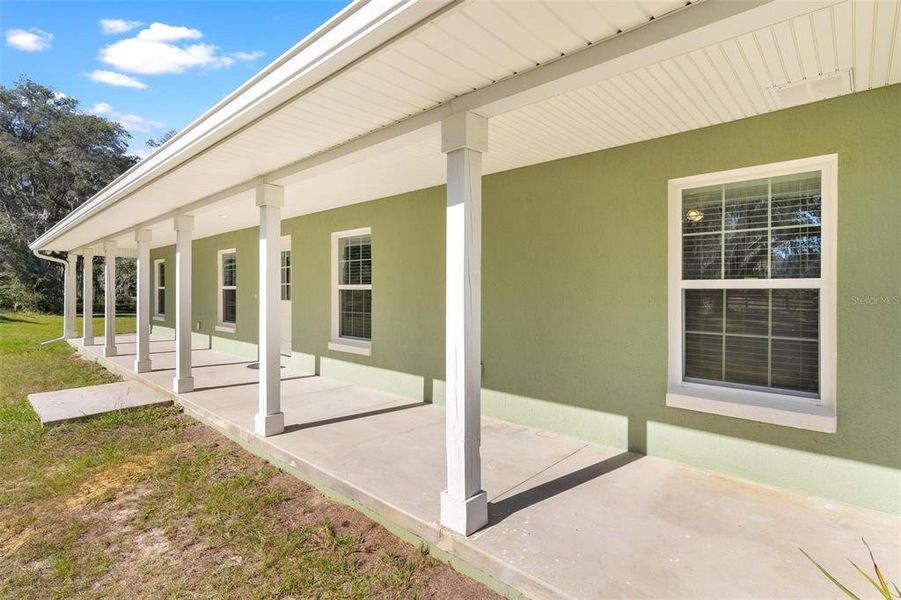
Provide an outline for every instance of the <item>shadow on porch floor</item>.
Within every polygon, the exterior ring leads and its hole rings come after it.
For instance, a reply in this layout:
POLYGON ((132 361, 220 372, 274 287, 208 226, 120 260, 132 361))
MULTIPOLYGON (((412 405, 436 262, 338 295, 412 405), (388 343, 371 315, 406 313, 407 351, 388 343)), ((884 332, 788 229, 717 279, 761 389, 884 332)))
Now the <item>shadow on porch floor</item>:
MULTIPOLYGON (((595 597, 627 596, 712 598, 834 597, 837 591, 797 550, 801 546, 827 565, 840 579, 856 583, 859 578, 846 558, 863 560, 861 535, 869 541, 884 569, 894 577, 901 573, 901 518, 787 491, 760 486, 653 457, 642 456, 484 417, 482 433, 483 483, 489 494, 490 526, 465 539, 439 528, 439 496, 445 477, 443 408, 341 382, 282 370, 282 404, 287 426, 285 433, 265 439, 252 435, 259 372, 243 367, 247 360, 212 350, 193 351, 196 391, 177 398, 189 413, 233 437, 252 450, 360 508, 378 520, 439 547, 473 567, 533 597, 595 597)), ((154 371, 141 375, 141 381, 169 392, 175 356, 162 340, 154 343, 154 371)), ((100 345, 83 348, 84 354, 124 374, 131 371, 134 336, 119 336, 121 356, 100 360, 100 345)))

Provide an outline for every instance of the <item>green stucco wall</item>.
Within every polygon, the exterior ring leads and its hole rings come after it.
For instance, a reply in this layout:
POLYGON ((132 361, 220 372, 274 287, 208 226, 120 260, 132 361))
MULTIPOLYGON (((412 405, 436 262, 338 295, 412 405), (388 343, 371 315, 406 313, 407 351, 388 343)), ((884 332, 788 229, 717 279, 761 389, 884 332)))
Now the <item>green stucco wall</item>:
MULTIPOLYGON (((901 512, 901 303, 901 86, 895 86, 664 138, 488 176, 483 181, 483 409, 486 414, 640 452, 665 457, 767 483, 889 511, 901 512), (818 433, 665 407, 667 352, 667 181, 672 178, 830 153, 839 154, 838 325, 838 433, 818 433)), ((444 190, 435 188, 283 221, 283 234, 291 234, 294 257, 293 350, 315 362, 321 373, 440 403, 443 399, 444 297, 444 190), (373 341, 371 358, 330 352, 330 233, 367 226, 373 228, 373 341)), ((204 333, 211 333, 216 314, 215 263, 218 248, 239 248, 239 341, 256 342, 256 230, 252 229, 195 241, 194 311, 204 333)), ((155 250, 153 256, 174 257, 171 248, 155 250)))

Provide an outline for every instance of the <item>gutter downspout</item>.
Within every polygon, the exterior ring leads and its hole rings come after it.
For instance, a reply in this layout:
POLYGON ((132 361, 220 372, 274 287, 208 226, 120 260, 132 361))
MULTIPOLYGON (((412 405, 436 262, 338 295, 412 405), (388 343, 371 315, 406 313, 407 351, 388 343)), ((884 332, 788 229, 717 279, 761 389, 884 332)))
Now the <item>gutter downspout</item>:
MULTIPOLYGON (((43 254, 38 250, 34 248, 33 253, 38 258, 58 263, 63 265, 64 273, 64 291, 66 288, 68 275, 68 264, 66 261, 49 255, 43 254)), ((49 345, 66 339, 66 333, 65 328, 66 326, 64 318, 63 327, 63 335, 40 343, 41 346, 49 345)))

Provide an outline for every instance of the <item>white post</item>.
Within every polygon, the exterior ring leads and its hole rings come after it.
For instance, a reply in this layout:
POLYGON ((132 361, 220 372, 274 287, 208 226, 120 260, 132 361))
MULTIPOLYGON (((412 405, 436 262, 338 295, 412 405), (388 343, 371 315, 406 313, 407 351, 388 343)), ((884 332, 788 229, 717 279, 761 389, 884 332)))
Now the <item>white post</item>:
POLYGON ((93 334, 93 260, 93 250, 89 249, 84 249, 83 254, 83 289, 82 293, 83 299, 83 332, 82 345, 85 346, 93 345, 94 341, 93 334))
POLYGON ((66 339, 77 338, 76 324, 77 302, 77 254, 73 251, 68 252, 64 281, 64 335, 66 339))
POLYGON ((117 352, 115 328, 116 312, 115 308, 116 298, 116 247, 115 242, 104 242, 104 291, 105 297, 104 306, 105 310, 104 317, 104 340, 103 357, 109 357, 116 356, 117 352))
POLYGON ((134 367, 136 374, 150 371, 151 367, 149 339, 150 333, 150 299, 151 295, 150 284, 150 250, 151 230, 144 229, 135 231, 135 238, 137 245, 137 269, 136 278, 137 282, 136 347, 136 357, 134 367))
POLYGON ((256 189, 256 204, 259 208, 259 377, 259 396, 258 411, 255 417, 255 432, 261 436, 270 436, 284 431, 284 416, 280 406, 280 341, 281 337, 280 310, 280 246, 281 228, 280 215, 284 200, 284 191, 282 187, 262 183, 256 189))
POLYGON ((174 218, 174 226, 176 233, 176 373, 173 383, 173 390, 177 393, 193 392, 194 382, 191 372, 192 321, 192 288, 191 284, 192 270, 192 235, 194 220, 192 216, 184 215, 179 215, 174 218))
POLYGON ((446 273, 446 427, 447 489, 441 493, 441 524, 463 535, 469 535, 487 524, 487 493, 481 489, 480 421, 481 361, 480 350, 481 278, 481 153, 487 150, 488 132, 487 119, 474 113, 456 113, 442 121, 442 151, 447 154, 446 273))

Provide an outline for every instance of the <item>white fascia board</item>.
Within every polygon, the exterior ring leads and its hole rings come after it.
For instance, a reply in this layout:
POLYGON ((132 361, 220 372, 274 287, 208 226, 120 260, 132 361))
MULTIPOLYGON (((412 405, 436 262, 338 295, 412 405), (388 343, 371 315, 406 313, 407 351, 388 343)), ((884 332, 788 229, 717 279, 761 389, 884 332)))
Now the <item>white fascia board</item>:
POLYGON ((31 249, 43 249, 54 239, 67 230, 215 145, 299 95, 329 79, 422 22, 456 4, 462 0, 356 0, 190 124, 147 157, 118 177, 93 197, 30 244, 31 249))

